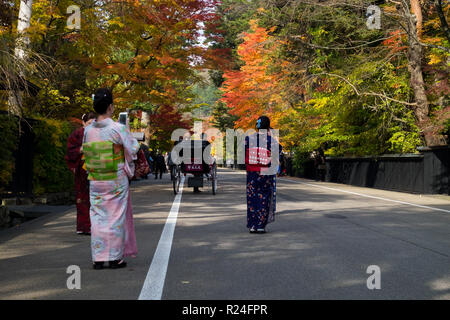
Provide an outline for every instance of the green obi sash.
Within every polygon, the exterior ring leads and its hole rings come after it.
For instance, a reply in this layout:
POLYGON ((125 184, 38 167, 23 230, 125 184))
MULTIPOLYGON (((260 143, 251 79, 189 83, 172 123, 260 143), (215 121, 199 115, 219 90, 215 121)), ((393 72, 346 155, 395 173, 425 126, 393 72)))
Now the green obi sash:
POLYGON ((88 173, 88 180, 96 180, 98 181, 113 180, 117 179, 118 164, 124 162, 124 157, 123 146, 107 141, 100 141, 98 142, 89 142, 83 144, 83 152, 88 173))

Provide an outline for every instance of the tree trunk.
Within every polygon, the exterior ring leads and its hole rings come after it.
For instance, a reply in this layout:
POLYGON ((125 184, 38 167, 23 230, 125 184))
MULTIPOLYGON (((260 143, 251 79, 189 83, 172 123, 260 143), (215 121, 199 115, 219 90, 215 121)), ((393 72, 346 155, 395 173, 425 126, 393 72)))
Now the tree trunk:
POLYGON ((422 132, 426 145, 429 146, 439 144, 439 138, 432 131, 433 127, 429 117, 429 103, 426 95, 425 84, 423 77, 422 63, 423 55, 423 48, 420 43, 417 31, 417 21, 414 14, 412 15, 408 6, 404 1, 403 4, 403 12, 407 23, 408 39, 409 46, 408 49, 408 67, 410 74, 410 85, 413 91, 416 104, 414 111, 418 126, 422 132))
MULTIPOLYGON (((14 63, 18 71, 19 81, 25 81, 24 76, 23 68, 27 57, 26 49, 29 45, 29 37, 24 34, 25 30, 30 26, 33 0, 21 0, 20 4, 17 29, 18 35, 16 40, 16 44, 14 58, 15 56, 14 63)), ((22 111, 22 93, 20 88, 15 88, 9 95, 9 99, 8 99, 10 110, 13 114, 21 115, 22 111)), ((25 87, 27 85, 24 83, 25 87)))
POLYGON ((420 39, 422 32, 423 19, 421 6, 420 4, 420 0, 410 0, 411 9, 416 18, 416 26, 418 38, 420 39))

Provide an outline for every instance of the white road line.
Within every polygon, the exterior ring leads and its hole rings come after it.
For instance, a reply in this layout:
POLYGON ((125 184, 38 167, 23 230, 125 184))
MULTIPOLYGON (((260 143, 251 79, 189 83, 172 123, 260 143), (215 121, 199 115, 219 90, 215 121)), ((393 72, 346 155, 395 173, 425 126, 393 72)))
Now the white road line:
POLYGON ((369 198, 397 203, 402 204, 428 209, 436 211, 447 212, 445 213, 450 213, 450 210, 448 210, 437 208, 421 205, 416 204, 407 202, 390 199, 379 197, 362 194, 354 192, 327 187, 315 184, 308 183, 286 179, 282 179, 282 178, 278 180, 288 181, 293 183, 297 183, 312 186, 319 188, 325 189, 342 192, 369 198))
POLYGON ((185 177, 182 174, 180 185, 180 189, 173 202, 171 209, 160 238, 156 251, 154 255, 140 294, 138 300, 161 300, 168 265, 171 249, 173 237, 180 205, 185 177))

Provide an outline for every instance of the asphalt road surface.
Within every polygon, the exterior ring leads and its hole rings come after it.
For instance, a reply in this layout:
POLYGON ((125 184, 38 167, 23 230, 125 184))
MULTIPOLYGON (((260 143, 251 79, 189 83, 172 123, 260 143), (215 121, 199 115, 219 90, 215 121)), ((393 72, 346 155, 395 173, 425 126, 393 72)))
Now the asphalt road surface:
POLYGON ((195 195, 185 182, 181 196, 174 197, 167 173, 162 180, 147 179, 132 184, 132 197, 139 254, 136 258, 128 258, 128 268, 113 270, 93 270, 91 265, 90 237, 77 235, 75 231, 75 207, 60 213, 52 213, 11 229, 0 231, 0 299, 235 299, 450 299, 450 196, 423 196, 292 178, 278 178, 277 183, 277 220, 268 226, 266 234, 249 234, 246 225, 245 172, 219 169, 219 191, 214 197, 206 186, 201 193, 195 195), (81 271, 81 289, 68 290, 67 284, 69 265, 79 266, 81 271), (366 272, 369 266, 377 266, 380 271, 380 289, 367 289, 368 278, 376 274, 366 272))

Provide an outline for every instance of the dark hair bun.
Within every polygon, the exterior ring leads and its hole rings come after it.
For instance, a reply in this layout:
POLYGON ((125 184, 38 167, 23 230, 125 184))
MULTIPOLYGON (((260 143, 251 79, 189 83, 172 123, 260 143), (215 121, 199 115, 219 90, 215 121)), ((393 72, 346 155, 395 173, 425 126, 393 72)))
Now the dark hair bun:
POLYGON ((94 96, 94 100, 93 105, 94 103, 94 109, 99 115, 105 114, 109 105, 113 103, 113 98, 112 94, 110 90, 106 88, 102 88, 97 90, 94 96))
POLYGON ((90 121, 88 120, 94 119, 96 118, 96 114, 93 112, 89 112, 85 114, 83 114, 82 119, 85 122, 90 121))
POLYGON ((257 121, 257 128, 260 129, 270 129, 270 119, 266 116, 260 116, 257 121), (258 121, 259 123, 259 128, 258 125, 258 121))

